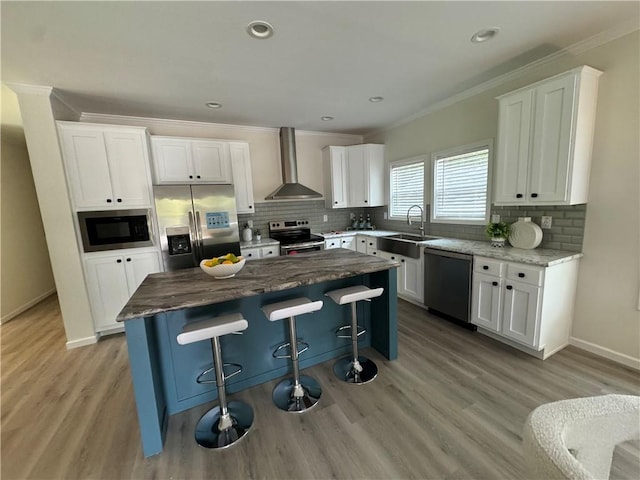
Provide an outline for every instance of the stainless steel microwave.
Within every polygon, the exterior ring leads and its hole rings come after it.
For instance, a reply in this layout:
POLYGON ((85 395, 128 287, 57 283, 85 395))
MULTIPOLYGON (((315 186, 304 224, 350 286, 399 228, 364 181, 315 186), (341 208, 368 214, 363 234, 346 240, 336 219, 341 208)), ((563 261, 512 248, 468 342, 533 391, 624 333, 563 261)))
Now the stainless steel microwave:
POLYGON ((154 246, 149 210, 142 209, 122 210, 98 211, 78 212, 79 227, 85 252, 90 252, 119 249, 154 246))

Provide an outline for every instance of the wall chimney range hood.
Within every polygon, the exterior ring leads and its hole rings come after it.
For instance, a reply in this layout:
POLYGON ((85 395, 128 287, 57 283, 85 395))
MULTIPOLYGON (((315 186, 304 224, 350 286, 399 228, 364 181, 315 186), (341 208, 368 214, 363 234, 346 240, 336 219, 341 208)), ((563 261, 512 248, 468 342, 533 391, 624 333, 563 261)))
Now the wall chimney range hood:
POLYGON ((265 198, 267 200, 286 200, 297 199, 320 198, 321 194, 299 183, 298 182, 295 137, 295 129, 290 127, 282 127, 279 132, 280 140, 281 161, 283 184, 265 198))

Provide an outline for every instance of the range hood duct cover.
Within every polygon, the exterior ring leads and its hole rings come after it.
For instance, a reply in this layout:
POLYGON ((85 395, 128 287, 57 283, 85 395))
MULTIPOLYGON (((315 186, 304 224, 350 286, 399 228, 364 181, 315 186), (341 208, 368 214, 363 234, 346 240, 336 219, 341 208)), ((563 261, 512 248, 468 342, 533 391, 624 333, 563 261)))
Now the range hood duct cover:
POLYGON ((296 199, 319 198, 323 196, 321 194, 299 183, 298 184, 296 151, 295 138, 295 128, 287 127, 280 128, 280 141, 281 161, 283 184, 265 198, 267 200, 279 200, 296 199))

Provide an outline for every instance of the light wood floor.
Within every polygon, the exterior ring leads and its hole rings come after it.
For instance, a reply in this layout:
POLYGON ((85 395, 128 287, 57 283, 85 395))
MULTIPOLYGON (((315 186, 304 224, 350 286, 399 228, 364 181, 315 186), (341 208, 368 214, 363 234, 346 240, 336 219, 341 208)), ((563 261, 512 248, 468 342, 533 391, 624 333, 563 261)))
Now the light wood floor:
MULTIPOLYGON (((571 347, 543 362, 476 333, 466 331, 405 302, 399 301, 399 360, 390 363, 373 351, 365 351, 379 366, 379 377, 367 386, 347 386, 333 378, 331 361, 304 371, 317 378, 325 390, 318 407, 304 415, 290 415, 275 409, 270 400, 274 381, 233 396, 253 405, 256 418, 252 431, 240 444, 221 452, 198 447, 193 440, 194 425, 210 404, 171 417, 164 453, 148 459, 142 457, 124 335, 107 337, 95 345, 67 351, 57 300, 55 295, 1 327, 1 479, 88 479, 253 478, 276 479, 330 478, 527 479, 520 436, 527 413, 542 403, 567 398, 608 393, 640 393, 639 373, 571 347)), ((611 478, 640 478, 636 444, 617 449, 611 478)))

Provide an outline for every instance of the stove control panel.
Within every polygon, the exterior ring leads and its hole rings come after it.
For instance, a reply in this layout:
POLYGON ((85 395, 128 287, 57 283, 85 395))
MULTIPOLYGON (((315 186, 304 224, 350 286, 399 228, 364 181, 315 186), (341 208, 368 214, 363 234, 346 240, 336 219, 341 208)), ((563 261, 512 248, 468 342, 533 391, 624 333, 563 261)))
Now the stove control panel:
POLYGON ((304 228, 309 228, 309 220, 279 220, 275 221, 269 221, 269 231, 275 231, 290 230, 304 228))

